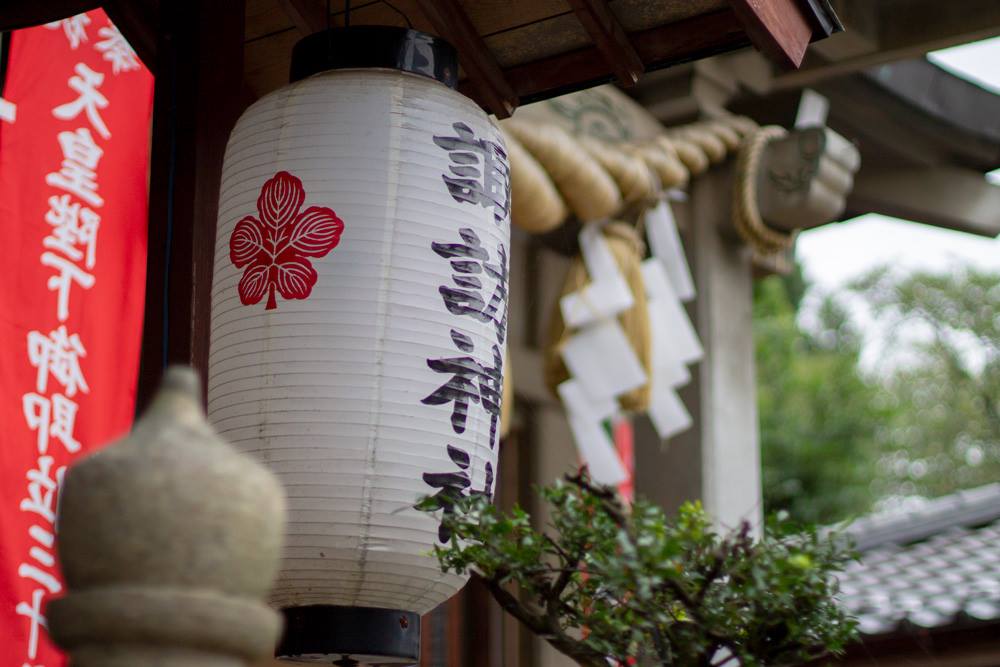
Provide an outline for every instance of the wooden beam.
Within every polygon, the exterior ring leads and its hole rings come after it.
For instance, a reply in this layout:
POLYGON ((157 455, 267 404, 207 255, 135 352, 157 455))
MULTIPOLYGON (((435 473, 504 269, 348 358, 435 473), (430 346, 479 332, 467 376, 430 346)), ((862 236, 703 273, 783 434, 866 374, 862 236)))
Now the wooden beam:
POLYGON ((6 0, 0 10, 0 32, 45 24, 92 10, 103 5, 106 12, 128 41, 144 64, 155 74, 156 34, 156 3, 151 0, 100 0, 48 0, 41 2, 34 0, 6 0))
POLYGON ((519 99, 495 58, 457 0, 416 0, 417 4, 440 36, 454 44, 459 53, 461 65, 471 79, 475 81, 480 92, 477 101, 498 118, 508 118, 519 104, 519 99))
POLYGON ((806 67, 811 56, 817 55, 828 61, 837 61, 872 53, 879 49, 879 4, 868 1, 857 2, 856 0, 833 0, 833 7, 845 30, 831 39, 822 41, 809 47, 809 55, 802 66, 806 67))
POLYGON ((65 18, 94 9, 101 5, 100 0, 47 0, 43 2, 36 0, 5 0, 0 11, 0 31, 5 31, 28 27, 47 23, 65 18))
POLYGON ((435 655, 434 650, 436 642, 434 640, 434 633, 438 614, 439 616, 438 607, 431 611, 421 617, 421 631, 420 654, 420 667, 431 667, 432 665, 439 664, 434 662, 435 655))
MULTIPOLYGON (((749 42, 743 27, 732 10, 726 9, 646 30, 630 33, 630 41, 649 71, 668 65, 673 65, 748 46, 749 42)), ((615 76, 613 71, 595 46, 508 68, 505 73, 523 104, 608 82, 615 76)), ((463 82, 459 90, 483 104, 473 86, 463 82)))
POLYGON ((204 376, 207 367, 210 320, 210 297, 214 259, 215 232, 222 162, 227 138, 241 108, 243 77, 244 0, 171 0, 161 5, 158 51, 159 69, 155 85, 151 168, 146 303, 137 407, 141 410, 150 399, 166 363, 190 364, 204 376))
POLYGON ((605 61, 615 72, 619 82, 626 87, 634 86, 644 71, 644 65, 624 29, 605 0, 567 0, 580 22, 594 41, 605 61))
POLYGON ((997 665, 996 622, 988 622, 964 624, 960 622, 948 626, 920 631, 911 631, 898 628, 894 631, 880 636, 862 636, 847 646, 845 655, 839 657, 836 664, 842 667, 868 667, 875 665, 882 667, 918 667, 922 666, 983 667, 997 665))
POLYGON ((848 210, 855 215, 872 212, 992 238, 1000 234, 1000 186, 988 182, 983 174, 972 170, 955 167, 905 168, 862 168, 855 180, 854 188, 848 200, 848 210))
POLYGON ((305 36, 325 30, 328 25, 328 20, 322 0, 279 0, 279 4, 284 12, 291 20, 301 34, 305 36))
POLYGON ((468 664, 465 658, 465 643, 462 639, 466 632, 466 617, 465 613, 466 603, 466 592, 464 588, 446 603, 446 640, 447 644, 446 653, 447 660, 444 664, 448 667, 463 667, 468 664))
POLYGON ((159 4, 156 0, 115 0, 105 3, 104 8, 110 19, 124 36, 138 56, 150 71, 156 74, 157 64, 156 60, 159 4))
POLYGON ((730 5, 742 22, 755 47, 783 66, 794 68, 799 67, 805 54, 806 49, 812 38, 813 30, 808 21, 794 0, 729 0, 730 5))
POLYGON ((801 70, 775 75, 773 88, 795 88, 814 85, 821 81, 894 61, 922 57, 929 52, 1000 35, 1000 4, 993 0, 965 0, 961 3, 948 3, 937 0, 909 0, 903 17, 891 8, 882 8, 877 16, 878 47, 875 51, 837 60, 817 59, 811 52, 801 70))

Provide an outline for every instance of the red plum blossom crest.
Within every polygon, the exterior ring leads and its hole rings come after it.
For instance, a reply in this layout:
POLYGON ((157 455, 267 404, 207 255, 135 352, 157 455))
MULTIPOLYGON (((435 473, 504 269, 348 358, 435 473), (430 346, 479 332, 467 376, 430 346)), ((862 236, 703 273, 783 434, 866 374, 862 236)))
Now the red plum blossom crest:
POLYGON ((317 280, 317 273, 309 259, 322 257, 337 246, 344 228, 344 222, 328 207, 313 206, 301 211, 305 196, 302 180, 282 170, 264 184, 257 201, 258 217, 246 216, 237 223, 230 238, 230 259, 238 270, 246 267, 238 286, 239 297, 244 305, 258 304, 267 292, 266 311, 277 308, 276 291, 285 299, 307 299, 317 280))

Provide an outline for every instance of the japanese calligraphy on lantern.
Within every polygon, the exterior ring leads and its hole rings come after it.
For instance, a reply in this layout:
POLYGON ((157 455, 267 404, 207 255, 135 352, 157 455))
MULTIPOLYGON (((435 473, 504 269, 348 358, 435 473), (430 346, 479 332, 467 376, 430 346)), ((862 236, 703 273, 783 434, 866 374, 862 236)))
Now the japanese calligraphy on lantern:
POLYGON ((7 289, 0 290, 0 386, 0 414, 8 436, 0 445, 0 538, 9 557, 0 561, 0 653, 4 664, 45 667, 64 664, 64 659, 46 637, 45 604, 64 590, 55 557, 58 490, 67 466, 77 457, 125 432, 132 419, 143 311, 146 240, 146 180, 153 79, 104 12, 97 10, 12 34, 7 75, 0 96, 0 222, 6 242, 0 246, 0 261, 5 268, 7 289))
MULTIPOLYGON (((438 287, 444 309, 455 321, 449 332, 456 355, 426 359, 427 366, 441 377, 439 386, 421 401, 424 405, 449 406, 451 428, 456 437, 465 434, 471 411, 479 409, 489 417, 488 443, 495 461, 503 380, 504 349, 507 325, 509 265, 506 246, 502 240, 492 248, 486 246, 472 226, 457 229, 456 237, 431 242, 431 250, 451 267, 451 282, 438 287), (492 334, 487 344, 480 335, 479 342, 467 332, 471 324, 468 320, 489 326, 492 334)), ((458 122, 453 124, 454 135, 433 137, 434 143, 448 152, 450 163, 441 180, 456 202, 491 209, 496 225, 509 225, 510 191, 509 164, 505 150, 499 143, 477 137, 468 125, 458 122)), ((469 471, 471 464, 469 452, 457 441, 446 446, 452 469, 445 471, 427 471, 423 476, 425 483, 437 492, 432 496, 443 513, 451 512, 458 496, 479 493, 491 498, 495 476, 493 461, 485 461, 484 487, 475 489, 469 471)), ((439 541, 446 542, 451 538, 446 526, 439 526, 439 541)))

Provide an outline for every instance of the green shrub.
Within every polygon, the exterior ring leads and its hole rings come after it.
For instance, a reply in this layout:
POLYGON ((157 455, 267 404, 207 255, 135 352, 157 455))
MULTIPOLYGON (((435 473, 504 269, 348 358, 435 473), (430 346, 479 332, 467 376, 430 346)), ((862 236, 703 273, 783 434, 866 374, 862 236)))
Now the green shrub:
POLYGON ((503 514, 482 495, 428 498, 419 507, 427 511, 445 510, 441 519, 451 532, 450 542, 434 549, 444 571, 477 573, 503 608, 582 666, 608 667, 609 662, 714 667, 725 665, 799 665, 841 650, 854 634, 854 625, 835 603, 835 573, 851 558, 837 539, 812 532, 792 533, 773 521, 762 536, 754 536, 748 524, 725 536, 717 533, 699 504, 687 504, 669 521, 658 507, 639 501, 629 510, 622 506, 612 490, 593 486, 583 473, 539 491, 550 508, 551 522, 546 531, 533 529, 529 515, 519 508, 503 514))

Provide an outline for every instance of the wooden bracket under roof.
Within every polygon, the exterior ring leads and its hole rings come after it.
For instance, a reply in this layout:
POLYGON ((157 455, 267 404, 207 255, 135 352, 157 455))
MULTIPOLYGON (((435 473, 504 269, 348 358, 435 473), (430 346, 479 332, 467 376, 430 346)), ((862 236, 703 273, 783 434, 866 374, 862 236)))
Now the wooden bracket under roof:
POLYGON ((509 117, 519 104, 518 98, 505 76, 495 57, 489 49, 457 0, 417 0, 417 2, 439 35, 443 36, 456 47, 463 67, 472 79, 476 79, 477 87, 485 102, 485 107, 500 119, 509 117))
POLYGON ((645 68, 641 58, 635 50, 627 34, 608 4, 607 0, 568 0, 579 21, 595 43, 608 65, 615 71, 618 82, 629 88, 637 83, 645 68))
POLYGON ((803 14, 796 10, 794 0, 729 0, 730 5, 745 27, 748 35, 755 46, 773 60, 787 67, 797 68, 801 63, 807 47, 811 40, 813 31, 803 14))

